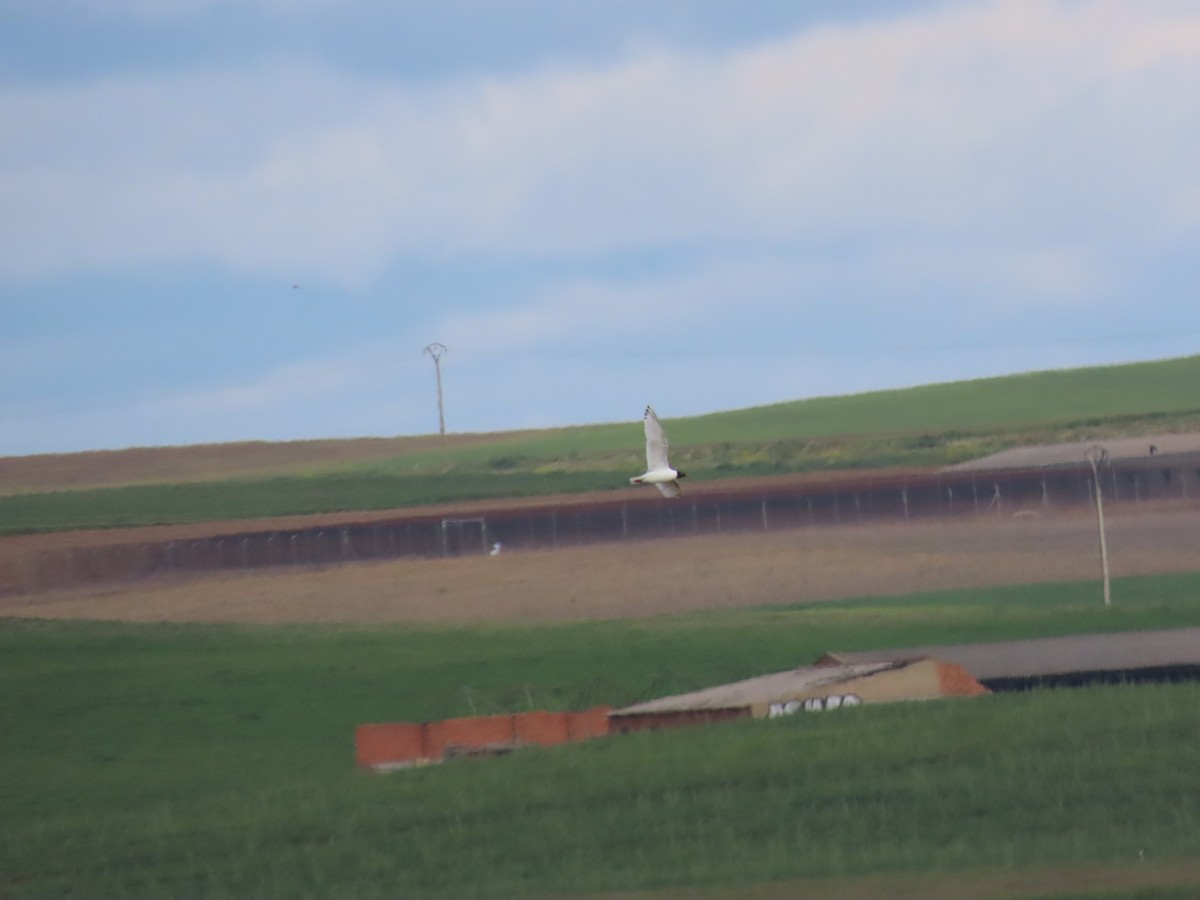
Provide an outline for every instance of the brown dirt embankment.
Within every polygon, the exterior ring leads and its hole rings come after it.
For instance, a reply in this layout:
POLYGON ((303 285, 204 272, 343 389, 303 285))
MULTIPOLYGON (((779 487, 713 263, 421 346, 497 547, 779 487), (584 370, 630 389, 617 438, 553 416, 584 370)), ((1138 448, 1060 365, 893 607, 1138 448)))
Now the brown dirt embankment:
MULTIPOLYGON (((0 537, 0 564, 17 564, 30 555, 49 550, 192 540, 238 534, 279 532, 429 517, 459 517, 542 508, 570 509, 658 498, 657 492, 647 487, 623 487, 614 490, 469 501, 369 511, 339 512, 266 518, 203 521, 194 523, 86 530, 73 530, 6 536, 0 537)), ((843 471, 727 479, 689 484, 686 497, 691 498, 722 496, 745 492, 782 490, 851 481, 866 484, 881 480, 895 480, 905 476, 926 474, 932 470, 916 468, 889 468, 856 474, 843 471)))
POLYGON ((8 457, 0 457, 0 495, 38 491, 65 490, 140 484, 180 483, 268 475, 283 475, 348 464, 388 460, 413 454, 521 439, 536 432, 516 431, 500 435, 485 433, 281 441, 252 441, 181 446, 147 447, 8 457))
MULTIPOLYGON (((735 535, 711 535, 460 558, 362 563, 318 569, 282 569, 1 598, 0 615, 131 620, 270 623, 289 622, 433 622, 626 618, 705 609, 721 609, 1028 582, 1100 579, 1095 517, 1082 511, 1054 516, 979 517, 804 529, 735 535)), ((1113 577, 1200 569, 1200 508, 1148 506, 1116 512, 1108 517, 1108 543, 1113 577)))

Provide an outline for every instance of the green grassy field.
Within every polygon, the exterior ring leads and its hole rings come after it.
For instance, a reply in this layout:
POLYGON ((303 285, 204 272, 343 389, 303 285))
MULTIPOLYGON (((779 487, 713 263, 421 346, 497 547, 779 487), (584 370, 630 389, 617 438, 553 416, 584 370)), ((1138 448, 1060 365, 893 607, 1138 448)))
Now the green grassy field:
MULTIPOLYGON (((1200 429, 1200 356, 1165 361, 1048 372, 815 399, 668 421, 674 462, 699 479, 902 465, 939 466, 1018 445, 1200 429)), ((411 451, 364 460, 359 446, 352 461, 339 460, 336 441, 321 442, 322 463, 312 456, 303 471, 281 460, 278 470, 260 469, 252 476, 221 478, 213 467, 205 480, 169 483, 169 464, 146 465, 148 483, 102 488, 62 490, 33 489, 11 477, 0 483, 0 535, 43 530, 138 525, 390 508, 475 499, 621 488, 644 465, 640 423, 635 412, 627 423, 491 435, 436 450, 415 439, 411 451)), ((111 457, 88 455, 78 465, 100 469, 112 462, 111 457)), ((26 481, 36 485, 40 469, 31 463, 26 481)), ((70 460, 57 459, 51 469, 70 468, 70 460)), ((226 463, 236 473, 236 453, 226 463)), ((205 456, 220 456, 211 446, 205 456)))
MULTIPOLYGON (((1119 580, 1120 606, 1104 610, 1092 584, 1030 586, 620 622, 506 627, 260 628, 7 620, 0 628, 0 897, 414 897, 535 896, 703 887, 728 897, 761 884, 823 878, 845 886, 880 875, 968 883, 982 871, 1069 871, 1071 866, 1113 865, 1140 884, 1194 857, 1200 817, 1200 744, 1194 739, 1200 685, 1052 691, 891 706, 625 737, 377 776, 353 770, 353 728, 357 723, 630 702, 812 662, 822 651, 1200 624, 1200 573, 1119 580)), ((1029 896, 1060 895, 1050 874, 1029 896)))
POLYGON ((88 490, 17 494, 0 498, 0 535, 86 528, 108 528, 223 520, 252 519, 317 513, 390 509, 463 500, 519 497, 610 488, 627 484, 625 473, 515 473, 503 476, 476 472, 438 473, 410 477, 370 471, 298 478, 285 477, 168 485, 142 485, 88 490))

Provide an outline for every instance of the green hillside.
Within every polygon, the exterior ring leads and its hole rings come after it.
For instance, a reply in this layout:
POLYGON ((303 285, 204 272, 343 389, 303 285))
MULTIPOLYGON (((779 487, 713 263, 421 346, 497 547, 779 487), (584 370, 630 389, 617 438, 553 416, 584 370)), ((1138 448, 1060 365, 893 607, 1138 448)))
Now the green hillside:
MULTIPOLYGON (((703 469, 802 471, 817 468, 854 468, 893 463, 938 464, 979 456, 1026 442, 1142 433, 1146 430, 1179 430, 1200 427, 1200 355, 1163 361, 1040 372, 831 397, 822 397, 665 421, 681 462, 689 458, 703 469)), ((399 470, 444 464, 502 470, 550 464, 559 469, 636 467, 641 457, 639 422, 494 435, 495 440, 440 452, 430 450, 357 465, 399 470)))
MULTIPOLYGON (((188 447, 2 460, 0 467, 0 534, 45 529, 112 526, 394 508, 431 503, 621 488, 644 464, 640 421, 483 435, 383 439, 196 447, 206 465, 189 465, 188 447), (249 465, 250 455, 267 460, 249 465)), ((699 479, 896 466, 941 466, 1021 445, 1200 429, 1200 355, 1161 361, 1032 373, 836 397, 824 397, 666 421, 674 463, 699 479)))

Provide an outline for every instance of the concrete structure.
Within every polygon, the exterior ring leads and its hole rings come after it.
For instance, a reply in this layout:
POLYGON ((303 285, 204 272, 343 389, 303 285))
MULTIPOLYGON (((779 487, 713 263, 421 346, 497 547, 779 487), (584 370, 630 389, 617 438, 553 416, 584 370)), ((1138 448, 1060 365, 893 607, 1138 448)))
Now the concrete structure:
POLYGON ((1085 461, 1088 450, 1096 445, 1106 450, 1108 463, 1130 464, 1144 461, 1149 464, 1168 467, 1175 464, 1195 465, 1195 460, 1200 458, 1200 433, 1184 433, 1101 439, 1087 441, 1017 447, 947 467, 945 472, 989 471, 1059 466, 1077 466, 1085 461))
POLYGON ((931 658, 900 661, 880 661, 800 668, 652 701, 612 711, 609 716, 610 732, 621 733, 663 727, 674 727, 739 718, 765 718, 865 704, 955 696, 971 696, 987 692, 963 667, 931 658))
POLYGON ((817 665, 837 671, 847 665, 864 665, 901 662, 935 656, 941 660, 960 665, 991 690, 1020 689, 1036 686, 1071 685, 1133 681, 1200 679, 1200 627, 1165 630, 1076 635, 1028 640, 956 645, 943 645, 859 652, 831 652, 822 657, 817 665))
POLYGON ((359 726, 356 732, 356 754, 359 767, 383 770, 424 764, 458 756, 498 755, 523 746, 546 746, 616 733, 701 724, 744 718, 768 718, 868 704, 979 695, 993 691, 1102 683, 1200 679, 1200 627, 1167 630, 1078 635, 1018 641, 917 647, 872 651, 827 653, 813 665, 611 710, 607 706, 577 713, 534 712, 512 715, 474 717, 427 723, 389 723, 359 726))

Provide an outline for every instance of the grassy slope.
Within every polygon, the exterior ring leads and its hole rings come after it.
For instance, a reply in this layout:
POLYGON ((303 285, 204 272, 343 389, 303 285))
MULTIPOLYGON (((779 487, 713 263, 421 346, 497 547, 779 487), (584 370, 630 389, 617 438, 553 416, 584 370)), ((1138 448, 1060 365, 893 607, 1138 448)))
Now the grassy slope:
POLYGON ((344 511, 383 510, 472 499, 506 498, 604 489, 627 484, 625 473, 564 473, 493 475, 475 472, 461 472, 404 476, 376 472, 342 473, 298 478, 283 477, 169 485, 138 485, 121 488, 19 494, 0 498, 0 535, 28 532, 262 518, 344 511))
MULTIPOLYGON (((1134 419, 1141 423, 1200 412, 1200 356, 1153 362, 1041 372, 832 397, 823 397, 680 419, 666 418, 674 448, 764 444, 783 441, 842 440, 950 432, 960 441, 967 435, 991 436, 993 432, 1055 432, 1083 428, 1121 427, 1121 420, 1134 419)), ((628 423, 559 429, 513 435, 497 434, 495 443, 481 443, 452 450, 446 457, 453 463, 485 465, 554 462, 640 458, 639 429, 636 421, 628 423)), ((390 466, 436 464, 441 455, 426 451, 392 459, 390 466)))
MULTIPOLYGON (((816 442, 845 448, 833 461, 851 466, 864 464, 856 457, 855 448, 897 457, 896 462, 912 462, 912 450, 930 450, 953 442, 958 448, 924 456, 925 462, 942 463, 946 456, 981 455, 1010 442, 1004 435, 1053 437, 1085 430, 1090 434, 1145 428, 1179 419, 1195 422, 1200 411, 1200 356, 1153 362, 1042 372, 833 397, 824 397, 680 419, 665 418, 673 446, 681 451, 681 461, 690 451, 700 466, 754 468, 753 463, 772 463, 767 445, 816 442)), ((589 468, 622 470, 641 461, 640 426, 635 422, 497 435, 494 441, 455 448, 444 454, 426 451, 358 465, 393 472, 447 463, 504 470, 550 464, 562 469, 589 468)), ((818 449, 807 462, 827 466, 818 449)))
MULTIPOLYGON (((642 466, 640 426, 633 423, 455 437, 441 450, 427 438, 286 445, 246 445, 195 448, 194 459, 182 448, 95 454, 53 458, 33 457, 0 461, 0 534, 32 530, 114 526, 392 508, 459 500, 584 491, 625 485, 627 476, 642 466), (93 484, 144 472, 145 483, 123 488, 44 490, 56 486, 87 484, 87 470, 94 471, 93 484), (221 478, 221 458, 228 473, 244 477, 221 478), (180 483, 167 483, 176 471, 180 483)), ((676 463, 700 478, 899 465, 940 465, 1019 444, 1200 428, 1200 356, 1158 362, 1046 372, 803 401, 668 421, 676 463)))
POLYGON ((1200 746, 1194 738, 1195 685, 1057 692, 851 710, 842 713, 613 739, 481 763, 457 763, 378 779, 352 772, 352 729, 357 722, 428 718, 526 708, 617 704, 802 664, 826 650, 1200 624, 1199 574, 1121 580, 1115 609, 1098 605, 1093 584, 1023 587, 642 621, 496 628, 234 628, 11 621, 0 623, 0 866, 3 896, 513 896, 551 892, 746 883, 879 872, 943 872, 1097 862, 1136 866, 1138 850, 1148 849, 1150 864, 1190 857, 1200 825, 1200 746))

